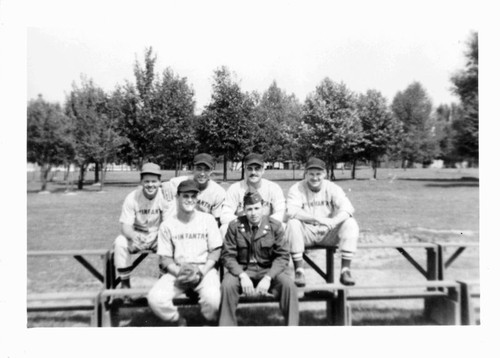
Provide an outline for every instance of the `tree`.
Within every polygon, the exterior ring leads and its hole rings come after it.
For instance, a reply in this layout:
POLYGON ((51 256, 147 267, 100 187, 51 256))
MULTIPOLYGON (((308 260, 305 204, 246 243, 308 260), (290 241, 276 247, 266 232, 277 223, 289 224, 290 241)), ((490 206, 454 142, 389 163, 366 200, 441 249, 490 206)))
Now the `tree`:
POLYGON ((294 95, 287 95, 286 92, 278 87, 275 80, 271 85, 263 94, 255 110, 255 114, 259 129, 255 145, 255 150, 262 153, 266 153, 266 157, 275 161, 283 161, 289 159, 295 159, 297 148, 294 133, 296 133, 302 114, 302 109, 300 103, 294 95))
POLYGON ((175 163, 176 177, 184 161, 190 160, 194 156, 197 145, 196 139, 194 110, 195 106, 194 93, 193 89, 188 85, 185 77, 181 78, 170 69, 166 69, 163 74, 161 81, 156 84, 154 94, 154 113, 153 113, 156 130, 154 134, 154 142, 157 146, 157 152, 161 154, 163 161, 171 161, 175 163))
POLYGON ((361 121, 363 132, 363 150, 360 155, 367 160, 371 161, 373 170, 373 178, 376 179, 377 169, 378 163, 381 157, 386 154, 393 145, 399 142, 402 132, 401 123, 394 118, 387 104, 387 101, 379 91, 373 90, 368 90, 365 94, 361 94, 358 99, 358 114, 361 121))
POLYGON ((463 113, 462 117, 454 125, 457 130, 453 141, 458 154, 462 157, 478 163, 479 159, 479 121, 478 76, 478 32, 473 32, 470 37, 465 54, 467 60, 465 68, 452 76, 451 80, 454 86, 452 90, 460 99, 462 107, 463 113))
POLYGON ((431 161, 435 155, 437 147, 431 135, 431 125, 430 121, 432 109, 432 102, 428 97, 426 92, 420 83, 414 82, 407 87, 403 92, 400 91, 396 94, 392 104, 392 110, 394 115, 402 124, 404 134, 400 146, 400 152, 403 162, 403 167, 411 166, 416 162, 426 163, 431 161))
MULTIPOLYGON (((301 127, 303 133, 301 140, 303 151, 309 155, 315 155, 325 160, 329 169, 331 178, 334 179, 334 171, 335 163, 342 160, 353 160, 353 168, 355 167, 357 154, 361 149, 360 145, 363 140, 361 123, 357 113, 355 95, 342 83, 336 83, 326 77, 316 88, 314 93, 310 94, 305 100, 303 123, 301 127)), ((353 169, 351 176, 355 177, 355 170, 353 169)))
POLYGON ((45 191, 47 186, 47 180, 50 170, 54 166, 68 163, 73 155, 71 125, 68 119, 64 114, 59 104, 46 102, 40 94, 36 100, 29 100, 27 108, 27 160, 38 164, 41 168, 41 180, 42 182, 41 191, 45 191))
POLYGON ((227 160, 240 161, 254 147, 253 142, 254 136, 257 131, 257 126, 253 114, 253 110, 255 106, 254 98, 250 95, 242 92, 239 85, 232 77, 227 67, 224 66, 215 70, 214 75, 214 81, 212 85, 212 92, 211 101, 202 113, 197 129, 197 135, 201 150, 210 152, 217 156, 223 156, 224 168, 223 180, 227 181, 227 160))
POLYGON ((145 50, 143 67, 136 59, 134 67, 135 84, 127 82, 122 89, 122 96, 123 100, 122 113, 123 115, 120 122, 120 134, 127 139, 120 149, 120 157, 130 164, 134 162, 141 168, 143 162, 156 159, 157 154, 157 150, 152 139, 155 136, 158 129, 158 124, 155 120, 155 81, 156 77, 155 73, 156 55, 154 57, 152 47, 145 50))
MULTIPOLYGON (((110 101, 104 91, 94 84, 92 80, 82 77, 82 83, 80 88, 74 83, 73 88, 66 102, 66 112, 73 122, 75 137, 75 150, 76 154, 75 159, 80 169, 80 173, 78 183, 78 189, 82 190, 86 170, 89 164, 94 162, 99 164, 103 175, 106 165, 110 158, 114 157, 119 146, 123 140, 119 135, 117 128, 121 114, 120 109, 120 97, 119 93, 115 93, 110 101)), ((101 190, 103 189, 104 179, 101 174, 101 190)))
POLYGON ((455 149, 454 139, 459 128, 456 128, 459 123, 458 119, 462 118, 462 110, 461 106, 451 102, 451 105, 446 104, 442 104, 437 107, 434 115, 432 121, 434 129, 433 134, 435 135, 435 139, 438 144, 438 158, 443 160, 446 166, 461 160, 456 148, 455 149))

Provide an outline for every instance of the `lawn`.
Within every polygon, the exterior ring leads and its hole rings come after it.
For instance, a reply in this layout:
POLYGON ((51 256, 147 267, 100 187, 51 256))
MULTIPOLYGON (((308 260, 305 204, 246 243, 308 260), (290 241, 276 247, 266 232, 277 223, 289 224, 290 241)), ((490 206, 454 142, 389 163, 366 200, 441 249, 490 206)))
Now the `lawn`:
MULTIPOLYGON (((345 190, 356 209, 355 215, 361 227, 360 242, 412 242, 427 241, 431 242, 454 241, 479 242, 479 174, 477 169, 379 169, 377 180, 371 180, 371 169, 358 169, 356 180, 351 180, 349 172, 336 171, 337 184, 345 190)), ((138 184, 138 172, 110 172, 103 192, 99 192, 99 186, 91 185, 93 173, 88 173, 87 184, 83 190, 68 194, 60 172, 48 186, 49 194, 39 194, 40 184, 33 172, 27 174, 27 250, 97 249, 110 248, 119 231, 118 220, 124 198, 138 184)), ((98 282, 71 258, 28 258, 28 292, 40 292, 92 288, 99 287, 98 282)), ((399 281, 424 279, 394 250, 359 250, 353 265, 358 282, 399 281)), ((478 250, 467 249, 450 271, 451 277, 479 279, 479 259, 478 250)), ((270 170, 264 176, 279 183, 286 195, 291 185, 301 178, 303 171, 284 171, 270 170)), ((136 285, 151 284, 156 276, 156 258, 150 257, 136 272, 132 282, 136 285)), ((222 173, 216 172, 213 178, 225 188, 240 178, 241 172, 229 172, 229 182, 221 182, 222 173)), ((415 309, 415 304, 406 302, 389 302, 390 306, 411 310, 415 309)), ((309 282, 321 280, 311 269, 305 272, 309 282)), ((361 314, 358 324, 374 324, 372 320, 361 314)), ((165 171, 161 179, 169 179, 175 174, 171 171, 165 171)), ((382 303, 374 308, 381 312, 388 307, 382 303)), ((423 260, 423 252, 415 251, 415 257, 423 260)), ((324 259, 319 253, 314 258, 321 264, 324 259)), ((358 312, 363 312, 364 307, 360 307, 358 312)))

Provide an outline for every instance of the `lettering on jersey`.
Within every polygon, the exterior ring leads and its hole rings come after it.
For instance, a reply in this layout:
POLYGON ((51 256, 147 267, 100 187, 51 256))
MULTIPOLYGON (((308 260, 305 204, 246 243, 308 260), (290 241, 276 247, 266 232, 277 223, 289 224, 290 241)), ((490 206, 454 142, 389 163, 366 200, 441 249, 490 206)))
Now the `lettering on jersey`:
POLYGON ((198 210, 202 211, 207 213, 210 212, 212 206, 210 203, 203 200, 198 199, 197 204, 198 210))
MULTIPOLYGON (((328 207, 332 207, 332 203, 330 201, 322 200, 319 200, 315 201, 311 201, 306 204, 310 207, 324 206, 328 207)), ((303 209, 305 206, 305 204, 303 204, 302 207, 303 209)))
POLYGON ((155 215, 160 214, 161 210, 158 208, 156 209, 140 209, 138 210, 140 214, 145 215, 155 215))
POLYGON ((208 239, 208 233, 179 233, 181 234, 174 235, 172 236, 172 240, 176 240, 193 239, 204 239, 204 240, 208 239))

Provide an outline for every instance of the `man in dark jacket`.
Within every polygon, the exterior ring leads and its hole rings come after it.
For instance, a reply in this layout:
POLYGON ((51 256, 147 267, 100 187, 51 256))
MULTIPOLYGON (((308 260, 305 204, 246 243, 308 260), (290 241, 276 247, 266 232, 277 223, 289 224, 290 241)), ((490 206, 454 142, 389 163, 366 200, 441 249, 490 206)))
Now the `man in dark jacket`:
POLYGON ((286 272, 288 266, 290 253, 288 244, 285 240, 281 222, 263 214, 263 205, 262 198, 258 192, 250 192, 245 194, 243 202, 245 216, 238 217, 230 223, 224 241, 221 259, 223 264, 228 271, 225 275, 222 284, 222 293, 219 326, 237 326, 236 311, 241 293, 248 295, 267 295, 275 291, 280 297, 280 308, 283 313, 287 325, 296 326, 299 322, 299 314, 297 289, 290 274, 286 272))

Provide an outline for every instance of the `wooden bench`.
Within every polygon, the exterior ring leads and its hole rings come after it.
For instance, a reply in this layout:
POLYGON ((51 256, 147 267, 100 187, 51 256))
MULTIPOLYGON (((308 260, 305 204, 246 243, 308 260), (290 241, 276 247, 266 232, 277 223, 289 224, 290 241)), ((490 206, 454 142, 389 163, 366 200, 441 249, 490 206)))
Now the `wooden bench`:
POLYGON ((480 285, 479 281, 458 281, 461 287, 461 298, 462 302, 461 317, 463 325, 475 325, 479 324, 480 319, 479 310, 479 305, 477 302, 480 297, 480 285))
POLYGON ((334 322, 335 325, 352 325, 351 301, 374 300, 403 299, 424 299, 424 317, 434 321, 439 324, 453 325, 457 325, 461 324, 461 303, 460 284, 454 281, 425 281, 418 283, 409 283, 387 284, 378 285, 374 284, 364 284, 352 286, 342 286, 337 284, 329 285, 325 285, 325 289, 337 290, 337 296, 333 302, 334 322))
MULTIPOLYGON (((97 318, 96 320, 98 327, 117 326, 119 321, 119 311, 123 309, 147 307, 147 295, 151 287, 138 287, 140 288, 122 289, 108 289, 104 290, 99 293, 98 301, 97 318), (119 299, 127 296, 133 299, 132 303, 125 304, 119 299)), ((312 285, 307 287, 299 288, 299 302, 305 302, 330 301, 334 299, 334 291, 325 290, 322 285, 312 285)), ((259 296, 250 296, 242 295, 239 302, 241 304, 261 304, 279 302, 278 298, 271 295, 259 296)), ((190 297, 183 295, 173 300, 174 305, 179 306, 190 306, 199 304, 197 297, 190 297)), ((331 322, 334 318, 329 318, 331 322)))
POLYGON ((98 299, 100 291, 71 291, 69 292, 37 293, 29 293, 27 296, 27 312, 43 312, 66 311, 92 311, 91 322, 91 326, 97 326, 98 299))
POLYGON ((106 286, 106 283, 107 275, 106 275, 109 258, 109 251, 104 249, 99 250, 61 250, 53 251, 55 250, 41 251, 28 251, 27 254, 28 258, 31 257, 38 257, 61 256, 72 256, 89 272, 96 278, 106 286), (94 267, 86 258, 86 256, 99 256, 102 262, 102 269, 100 270, 94 267))
MULTIPOLYGON (((371 249, 395 249, 419 272, 428 280, 436 280, 439 276, 439 266, 438 245, 433 243, 386 243, 382 244, 360 243, 358 246, 358 250, 371 249), (408 249, 424 249, 426 252, 426 261, 424 267, 409 253, 408 249)), ((304 259, 310 267, 320 275, 327 283, 331 283, 335 282, 334 267, 334 257, 337 247, 335 246, 315 245, 317 246, 306 247, 306 252, 304 255, 304 259), (324 272, 309 256, 308 251, 312 250, 325 250, 326 260, 326 268, 324 272)))
POLYGON ((445 278, 446 271, 467 248, 479 248, 479 243, 475 242, 471 243, 460 243, 450 242, 448 243, 441 243, 437 244, 438 248, 439 266, 439 274, 438 279, 444 280, 445 278), (449 249, 455 249, 453 253, 448 257, 446 257, 446 251, 449 249))
MULTIPOLYGON (((337 325, 352 325, 352 318, 350 301, 397 299, 426 299, 424 311, 424 316, 440 324, 461 324, 461 305, 460 284, 453 281, 425 281, 420 283, 372 285, 343 286, 337 283, 328 283, 298 288, 299 292, 299 302, 325 301, 330 308, 327 312, 327 319, 330 324, 337 325), (367 295, 366 291, 373 291, 367 295), (391 292, 379 292, 388 290, 391 292)), ((111 289, 100 292, 98 300, 97 326, 118 326, 120 309, 127 308, 144 307, 148 305, 146 297, 151 287, 128 289, 111 289), (115 299, 126 296, 135 298, 132 304, 124 305, 115 299)), ((248 303, 253 304, 278 302, 278 297, 268 296, 242 296, 240 300, 242 304, 248 303)), ((175 306, 185 306, 198 304, 197 299, 183 296, 173 300, 175 306)))
MULTIPOLYGON (((479 297, 478 293, 472 292, 466 284, 449 281, 443 281, 444 271, 460 254, 467 246, 478 246, 474 244, 445 244, 441 245, 429 243, 390 243, 388 244, 359 244, 358 249, 380 249, 395 248, 428 280, 420 283, 411 283, 407 285, 358 285, 347 287, 334 282, 334 255, 337 247, 327 246, 308 247, 303 259, 327 282, 320 285, 310 285, 299 289, 301 296, 300 301, 326 301, 326 309, 329 322, 338 325, 352 325, 350 302, 364 300, 423 298, 425 302, 425 315, 434 319, 439 323, 456 324, 461 320, 464 325, 475 321, 474 311, 469 306, 473 298, 479 297), (308 257, 309 250, 317 250, 324 249, 326 256, 326 267, 324 271, 308 257), (426 265, 419 264, 410 254, 407 249, 426 249, 426 265), (444 247, 457 246, 457 250, 445 263, 444 258, 444 247), (458 319, 456 317, 456 306, 465 301, 458 319), (414 293, 403 292, 411 288, 421 288, 420 292, 414 293), (385 289, 395 291, 392 293, 380 292, 385 289), (367 290, 374 292, 368 295, 362 292, 367 290), (461 292, 458 298, 456 292, 461 292), (438 314, 441 309, 444 314, 438 314)), ((62 251, 30 251, 27 256, 72 256, 103 284, 103 291, 96 293, 66 293, 32 294, 28 295, 28 312, 84 309, 94 311, 94 323, 98 326, 113 325, 109 317, 119 314, 119 308, 147 306, 145 297, 150 288, 114 289, 120 282, 116 275, 112 250, 66 250, 62 251), (138 296, 143 298, 132 305, 121 306, 112 300, 124 296, 138 296), (94 256, 99 255, 103 262, 103 272, 97 269, 85 259, 85 256, 94 256), (77 297, 87 301, 84 303, 60 303, 77 297), (46 304, 50 301, 59 301, 59 303, 46 304)), ((254 304, 276 302, 276 297, 243 297, 241 302, 254 304)), ((175 305, 197 305, 197 300, 185 296, 174 300, 175 305)), ((134 262, 133 267, 137 267, 151 252, 141 252, 134 262)))

